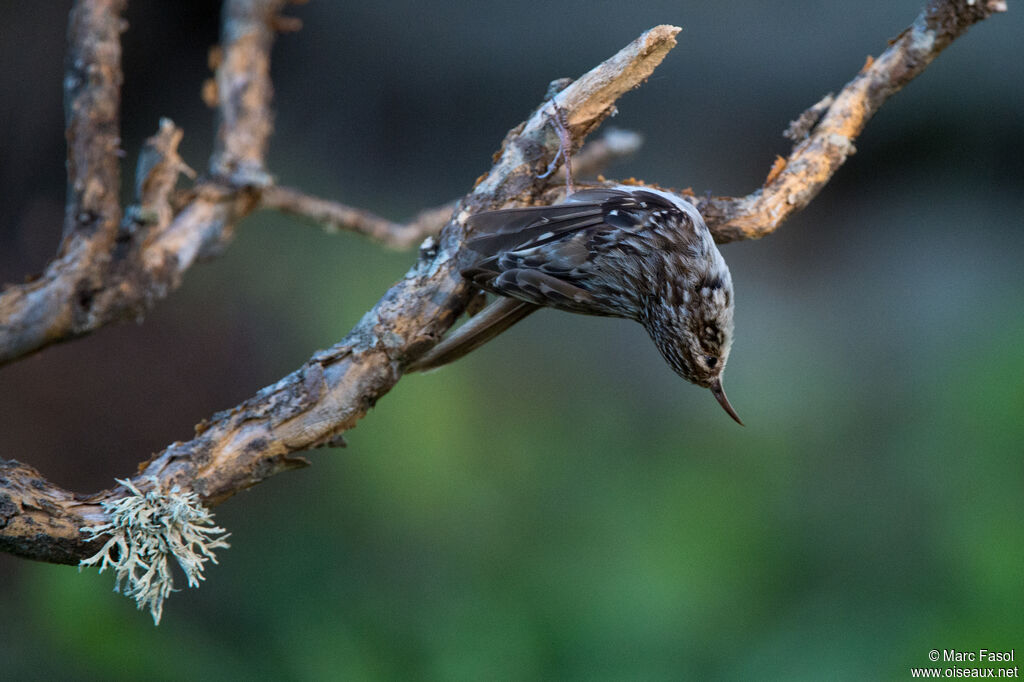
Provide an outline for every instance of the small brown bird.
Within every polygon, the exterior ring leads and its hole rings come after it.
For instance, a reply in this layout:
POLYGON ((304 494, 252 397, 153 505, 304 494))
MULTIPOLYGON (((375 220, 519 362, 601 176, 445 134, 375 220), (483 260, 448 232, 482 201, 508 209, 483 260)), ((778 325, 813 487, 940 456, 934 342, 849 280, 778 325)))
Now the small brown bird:
POLYGON ((634 319, 642 324, 671 368, 686 380, 710 390, 732 419, 742 423, 726 397, 721 380, 732 342, 734 301, 731 274, 698 210, 681 196, 651 188, 621 185, 573 192, 562 204, 484 212, 467 219, 471 236, 466 246, 480 257, 461 273, 481 288, 503 297, 473 318, 408 369, 420 371, 442 366, 473 350, 542 306, 571 312, 634 319))

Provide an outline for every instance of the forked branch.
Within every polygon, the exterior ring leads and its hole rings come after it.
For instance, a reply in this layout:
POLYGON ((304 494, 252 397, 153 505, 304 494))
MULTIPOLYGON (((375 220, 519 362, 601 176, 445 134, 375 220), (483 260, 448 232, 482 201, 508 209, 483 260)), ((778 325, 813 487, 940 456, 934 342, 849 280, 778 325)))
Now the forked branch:
POLYGON ((80 337, 114 321, 137 318, 181 283, 184 272, 197 260, 217 254, 230 241, 236 222, 256 208, 257 189, 270 178, 261 170, 271 129, 269 51, 277 18, 287 0, 228 0, 225 5, 220 62, 217 71, 220 124, 210 173, 190 191, 186 203, 171 210, 166 198, 184 167, 176 153, 180 132, 167 120, 139 158, 138 203, 122 222, 118 197, 120 178, 118 163, 120 136, 118 115, 122 75, 120 37, 125 0, 77 0, 71 15, 66 85, 69 195, 61 250, 42 275, 26 283, 7 287, 0 295, 0 365, 52 344, 80 337))
MULTIPOLYGON (((376 215, 367 210, 312 196, 294 188, 272 185, 261 191, 261 207, 304 218, 319 224, 329 233, 349 231, 364 235, 391 248, 407 249, 421 243, 427 236, 436 236, 447 223, 458 203, 454 201, 432 208, 422 210, 408 222, 398 223, 376 215)), ((573 161, 578 175, 587 176, 600 172, 616 159, 632 155, 643 144, 640 134, 622 130, 610 129, 601 137, 587 144, 573 161)), ((561 182, 561 176, 554 177, 561 182)))
POLYGON ((717 197, 696 202, 719 243, 765 237, 792 215, 806 207, 854 151, 854 141, 884 102, 922 72, 941 52, 972 25, 998 12, 1006 11, 1006 0, 932 0, 912 24, 895 38, 878 58, 869 57, 860 72, 834 97, 828 96, 798 119, 786 133, 798 141, 789 156, 773 165, 762 188, 742 197, 717 197))
MULTIPOLYGON (((553 105, 549 99, 506 136, 493 168, 459 203, 439 238, 425 243, 414 266, 336 346, 316 354, 299 369, 234 408, 218 413, 198 425, 193 440, 173 444, 141 466, 136 478, 154 476, 164 484, 196 491, 206 505, 216 504, 278 472, 307 464, 297 453, 314 447, 334 445, 401 378, 404 368, 433 346, 462 314, 473 293, 459 276, 465 220, 480 210, 550 201, 551 181, 538 178, 553 158, 559 142, 551 124, 553 105)), ((998 0, 946 0, 932 2, 917 20, 842 90, 817 123, 805 121, 807 137, 798 143, 784 165, 777 165, 763 188, 741 198, 715 198, 701 203, 709 225, 720 241, 761 237, 808 203, 852 151, 852 141, 884 100, 921 72, 939 52, 974 23, 1006 7, 998 0)), ((125 495, 123 488, 81 497, 52 485, 26 464, 0 461, 0 549, 38 560, 72 563, 97 551, 78 530, 105 521, 99 504, 125 495)), ((213 166, 229 176, 201 182, 187 207, 167 226, 148 226, 143 255, 154 241, 163 245, 163 258, 193 260, 211 243, 219 243, 231 224, 253 208, 262 178, 262 153, 240 153, 231 141, 222 144, 213 166), (186 236, 204 227, 215 237, 198 243, 186 236)), ((620 95, 644 82, 672 47, 679 28, 659 25, 556 95, 576 147, 609 115, 620 95)), ((262 150, 269 129, 255 124, 242 147, 262 150)), ((75 327, 49 319, 41 328, 58 334, 75 327)), ((7 329, 0 336, 0 357, 14 357, 2 345, 7 329)), ((263 39, 253 41, 259 50, 269 47, 263 39)), ((248 116, 232 118, 244 127, 248 116)), ((0 319, 7 319, 0 298, 0 319)), ((234 34, 225 30, 228 45, 234 34)), ((228 5, 250 5, 237 0, 228 5)))

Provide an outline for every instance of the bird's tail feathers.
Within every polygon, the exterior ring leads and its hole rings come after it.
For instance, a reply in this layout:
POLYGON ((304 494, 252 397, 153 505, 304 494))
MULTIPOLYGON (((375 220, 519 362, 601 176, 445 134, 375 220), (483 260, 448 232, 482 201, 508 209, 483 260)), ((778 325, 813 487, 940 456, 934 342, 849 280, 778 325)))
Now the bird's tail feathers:
POLYGON ((406 368, 406 372, 424 372, 438 368, 457 360, 488 342, 540 307, 535 304, 506 297, 499 297, 420 358, 406 368))

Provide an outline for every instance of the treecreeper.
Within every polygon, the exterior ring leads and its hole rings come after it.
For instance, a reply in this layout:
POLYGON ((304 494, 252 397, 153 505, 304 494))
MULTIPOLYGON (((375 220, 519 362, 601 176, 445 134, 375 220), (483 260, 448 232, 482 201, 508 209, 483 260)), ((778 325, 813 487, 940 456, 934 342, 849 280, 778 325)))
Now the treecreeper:
POLYGON ((421 372, 448 364, 486 342, 541 306, 583 314, 633 319, 643 325, 670 367, 685 379, 710 391, 734 421, 743 424, 724 393, 722 377, 732 345, 734 325, 734 293, 730 272, 697 208, 682 196, 644 186, 618 185, 571 192, 561 204, 490 211, 471 216, 466 223, 470 237, 465 244, 477 258, 461 274, 483 289, 500 297, 408 368, 421 372))

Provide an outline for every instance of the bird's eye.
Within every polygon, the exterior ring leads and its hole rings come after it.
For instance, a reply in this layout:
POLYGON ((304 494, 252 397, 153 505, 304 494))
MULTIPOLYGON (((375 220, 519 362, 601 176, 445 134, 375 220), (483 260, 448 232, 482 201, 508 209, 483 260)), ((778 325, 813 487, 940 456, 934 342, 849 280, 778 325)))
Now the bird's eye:
POLYGON ((713 368, 717 364, 718 358, 714 356, 706 356, 705 359, 706 363, 709 368, 713 368))

